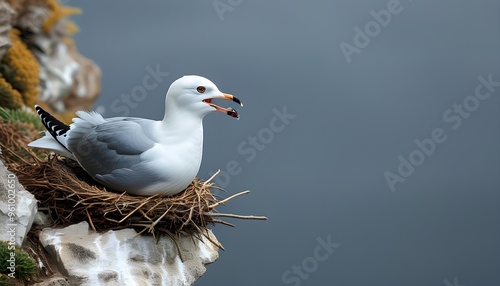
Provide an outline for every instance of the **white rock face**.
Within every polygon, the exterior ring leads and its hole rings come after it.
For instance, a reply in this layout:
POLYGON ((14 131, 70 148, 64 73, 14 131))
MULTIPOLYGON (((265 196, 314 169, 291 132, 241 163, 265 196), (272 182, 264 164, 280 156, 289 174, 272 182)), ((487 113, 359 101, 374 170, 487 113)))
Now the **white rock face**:
MULTIPOLYGON (((70 285, 169 285, 192 285, 206 270, 204 265, 215 261, 218 257, 218 248, 202 235, 202 240, 189 236, 182 237, 177 241, 184 261, 181 261, 176 245, 170 237, 161 237, 157 242, 152 236, 137 236, 137 232, 132 229, 126 229, 99 234, 90 230, 86 221, 62 229, 48 228, 43 229, 40 235, 40 240, 42 244, 58 264, 59 271, 69 279, 70 285)), ((217 241, 210 230, 209 235, 213 241, 217 241)))
POLYGON ((33 195, 24 189, 24 188, 18 181, 16 176, 8 170, 2 161, 0 159, 0 240, 9 241, 19 246, 21 245, 30 229, 37 211, 37 201, 33 195))

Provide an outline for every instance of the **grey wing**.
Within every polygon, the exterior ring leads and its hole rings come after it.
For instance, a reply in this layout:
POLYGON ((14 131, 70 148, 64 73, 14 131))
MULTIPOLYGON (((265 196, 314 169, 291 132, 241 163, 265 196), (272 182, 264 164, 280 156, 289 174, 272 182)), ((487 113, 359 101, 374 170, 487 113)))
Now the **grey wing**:
POLYGON ((145 133, 144 125, 146 121, 142 120, 118 119, 110 120, 97 124, 91 124, 88 122, 79 122, 72 125, 71 129, 67 142, 68 149, 72 152, 79 163, 87 172, 102 183, 118 190, 125 190, 129 188, 135 188, 146 183, 150 183, 156 179, 148 176, 154 176, 141 161, 141 154, 155 146, 155 142, 145 133))

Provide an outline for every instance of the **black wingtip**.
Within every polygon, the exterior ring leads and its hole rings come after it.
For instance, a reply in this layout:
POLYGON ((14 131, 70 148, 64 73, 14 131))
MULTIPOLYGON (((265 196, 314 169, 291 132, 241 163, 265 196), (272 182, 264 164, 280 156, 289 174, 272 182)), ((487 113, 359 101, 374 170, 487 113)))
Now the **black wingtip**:
POLYGON ((70 128, 70 127, 57 119, 38 105, 35 105, 35 109, 37 112, 40 118, 42 123, 50 134, 57 140, 57 136, 60 136, 65 134, 70 128))

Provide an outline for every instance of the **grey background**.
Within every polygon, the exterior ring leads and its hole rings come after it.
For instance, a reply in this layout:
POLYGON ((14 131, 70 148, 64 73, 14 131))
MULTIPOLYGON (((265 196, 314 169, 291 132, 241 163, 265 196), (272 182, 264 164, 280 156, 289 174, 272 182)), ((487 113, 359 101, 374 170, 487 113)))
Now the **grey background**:
POLYGON ((131 116, 162 119, 164 104, 164 95, 171 82, 185 74, 203 75, 215 82, 222 91, 234 93, 246 104, 243 108, 236 107, 242 117, 240 122, 219 113, 205 118, 205 154, 199 177, 205 178, 231 160, 238 162, 241 173, 231 176, 225 197, 248 188, 252 194, 236 199, 219 210, 231 213, 266 215, 269 221, 234 221, 236 229, 218 225, 213 230, 226 249, 196 285, 453 285, 455 277, 458 286, 500 285, 500 199, 500 87, 454 130, 442 117, 444 112, 473 94, 480 75, 500 81, 500 1, 401 1, 402 10, 348 63, 339 46, 343 42, 353 45, 356 27, 363 29, 373 18, 369 11, 387 9, 388 0, 372 1, 253 1, 221 0, 235 7, 219 16, 212 1, 62 1, 84 9, 84 14, 73 18, 82 29, 75 37, 80 52, 97 62, 103 71, 102 94, 96 105, 107 117, 120 115, 111 108, 112 103, 141 83, 148 66, 170 73, 167 78, 130 112, 131 116), (434 128, 441 128, 448 138, 403 182, 395 185, 396 191, 391 191, 384 177, 386 171, 397 173, 400 155, 407 158, 416 147, 414 140, 429 138, 434 128), (238 146, 268 127, 276 109, 285 108, 296 117, 248 162, 249 155, 238 151, 238 146), (326 238, 341 245, 324 261, 317 262, 306 278, 288 283, 281 276, 294 265, 311 262, 319 238, 326 238))

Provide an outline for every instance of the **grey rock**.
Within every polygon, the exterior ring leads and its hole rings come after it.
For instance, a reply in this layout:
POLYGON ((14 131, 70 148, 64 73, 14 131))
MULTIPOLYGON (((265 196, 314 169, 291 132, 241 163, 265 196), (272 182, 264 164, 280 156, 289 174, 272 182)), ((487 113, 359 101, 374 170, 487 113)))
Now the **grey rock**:
POLYGON ((12 27, 11 25, 12 17, 15 12, 5 0, 0 0, 0 60, 6 52, 12 45, 10 38, 10 32, 12 27))
POLYGON ((2 161, 0 159, 0 240, 9 241, 19 246, 22 244, 31 227, 37 211, 37 201, 33 195, 27 191, 25 189, 19 182, 16 176, 8 170, 2 161))

